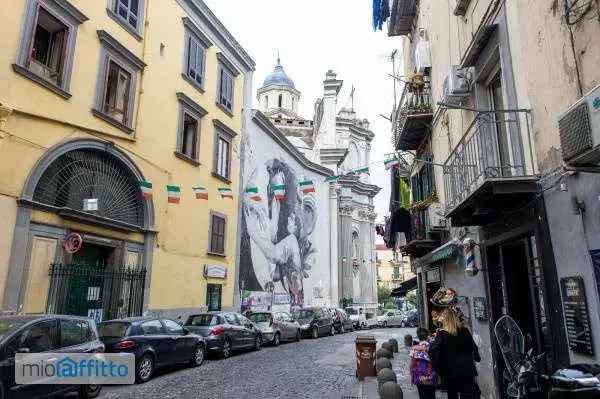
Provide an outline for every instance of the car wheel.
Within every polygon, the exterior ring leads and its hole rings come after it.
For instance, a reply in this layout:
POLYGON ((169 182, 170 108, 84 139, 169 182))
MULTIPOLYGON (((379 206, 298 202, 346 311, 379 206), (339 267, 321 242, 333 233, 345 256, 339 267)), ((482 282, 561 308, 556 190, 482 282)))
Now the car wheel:
POLYGON ((297 330, 297 333, 295 338, 296 342, 299 342, 301 339, 301 331, 299 330, 297 330))
MULTIPOLYGON (((96 398, 100 393, 102 389, 102 385, 84 385, 80 387, 79 392, 79 397, 83 399, 89 399, 96 398)), ((0 392, 0 398, 4 398, 3 397, 0 392)))
POLYGON ((335 335, 335 327, 332 325, 330 329, 330 331, 329 335, 331 336, 335 335))
POLYGON ((406 326, 406 324, 403 320, 400 324, 401 329, 402 328, 405 328, 406 326))
POLYGON ((388 327, 387 322, 388 321, 384 321, 383 323, 383 327, 386 328, 388 327))
POLYGON ((196 367, 200 366, 203 364, 205 357, 205 350, 203 345, 199 344, 196 348, 193 357, 190 361, 191 366, 196 367))
POLYGON ((257 335, 255 339, 254 348, 254 350, 259 351, 261 349, 262 343, 262 339, 260 335, 257 335))
POLYGON ((222 357, 225 358, 225 359, 230 357, 231 355, 231 343, 229 339, 225 339, 223 343, 222 351, 222 357))
POLYGON ((317 327, 313 327, 312 332, 312 338, 315 339, 319 337, 319 333, 317 327))
POLYGON ((340 330, 340 334, 344 334, 345 332, 345 328, 343 324, 342 323, 340 330))
POLYGON ((154 360, 152 356, 148 354, 144 354, 141 358, 137 363, 136 372, 136 381, 139 383, 144 383, 150 380, 154 371, 154 360))
POLYGON ((280 344, 280 334, 278 333, 276 333, 273 339, 273 345, 275 346, 279 346, 280 344))

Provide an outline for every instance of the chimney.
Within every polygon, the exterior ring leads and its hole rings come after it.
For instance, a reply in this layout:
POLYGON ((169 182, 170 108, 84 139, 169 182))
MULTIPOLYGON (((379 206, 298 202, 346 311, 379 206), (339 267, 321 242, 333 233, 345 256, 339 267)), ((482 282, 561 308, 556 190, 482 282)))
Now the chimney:
POLYGON ((321 124, 319 133, 321 137, 322 148, 336 148, 336 117, 337 97, 342 87, 343 81, 337 79, 337 75, 331 70, 329 70, 324 81, 323 110, 323 118, 321 124))

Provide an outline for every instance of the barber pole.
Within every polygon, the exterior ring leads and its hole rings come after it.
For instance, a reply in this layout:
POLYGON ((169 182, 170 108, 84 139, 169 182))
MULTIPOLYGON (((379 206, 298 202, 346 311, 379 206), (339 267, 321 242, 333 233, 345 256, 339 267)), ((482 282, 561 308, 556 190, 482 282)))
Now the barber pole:
POLYGON ((477 245, 474 240, 470 238, 466 238, 463 242, 463 253, 465 261, 465 271, 468 276, 473 276, 478 275, 479 269, 476 263, 475 249, 477 245))

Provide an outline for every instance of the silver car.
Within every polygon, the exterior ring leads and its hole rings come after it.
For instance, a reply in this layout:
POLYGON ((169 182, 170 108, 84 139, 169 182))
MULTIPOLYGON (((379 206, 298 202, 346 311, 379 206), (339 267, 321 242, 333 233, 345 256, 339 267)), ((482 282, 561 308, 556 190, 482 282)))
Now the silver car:
POLYGON ((285 312, 252 312, 247 317, 255 323, 262 333, 263 341, 266 343, 271 343, 275 346, 277 346, 283 341, 299 341, 301 337, 300 325, 295 321, 289 313, 285 312))

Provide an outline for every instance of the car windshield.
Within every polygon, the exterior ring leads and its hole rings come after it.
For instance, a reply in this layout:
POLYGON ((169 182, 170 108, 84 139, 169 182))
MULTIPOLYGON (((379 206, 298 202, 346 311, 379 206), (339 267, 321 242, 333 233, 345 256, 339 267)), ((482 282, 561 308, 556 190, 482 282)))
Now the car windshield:
POLYGON ((386 314, 386 310, 384 309, 380 309, 381 310, 378 310, 377 314, 379 315, 377 316, 382 316, 386 314))
POLYGON ((98 328, 100 337, 104 338, 111 337, 122 337, 126 336, 128 330, 131 324, 126 322, 104 322, 99 324, 98 328))
POLYGON ((249 316, 249 319, 256 323, 265 323, 270 322, 270 314, 266 313, 254 313, 249 316))
POLYGON ((346 311, 349 315, 357 315, 358 313, 357 309, 353 308, 347 308, 346 311))
POLYGON ((190 316, 187 321, 185 325, 192 326, 213 326, 221 324, 217 315, 209 314, 202 314, 198 315, 190 316))
POLYGON ((26 319, 11 318, 9 319, 0 319, 0 341, 4 336, 8 335, 29 321, 26 319))
POLYGON ((299 320, 312 318, 314 315, 314 311, 312 310, 298 310, 293 313, 293 315, 294 319, 299 320))

